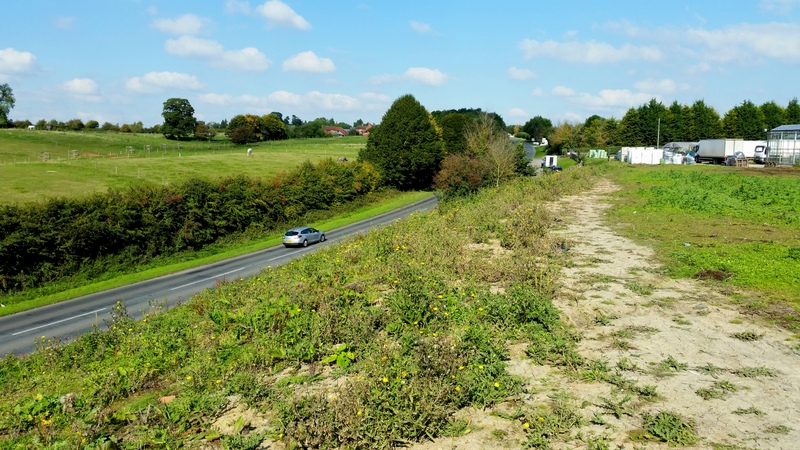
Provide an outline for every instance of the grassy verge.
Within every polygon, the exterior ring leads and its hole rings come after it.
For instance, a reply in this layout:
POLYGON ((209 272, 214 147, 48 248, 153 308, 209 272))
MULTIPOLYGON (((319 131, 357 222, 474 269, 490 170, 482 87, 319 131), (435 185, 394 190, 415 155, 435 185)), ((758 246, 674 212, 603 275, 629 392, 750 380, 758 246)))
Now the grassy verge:
MULTIPOLYGON (((48 448, 122 448, 200 446, 206 443, 227 448, 255 448, 262 440, 279 441, 289 448, 387 448, 470 431, 470 425, 455 419, 454 413, 467 406, 483 408, 522 396, 522 381, 505 370, 510 344, 529 343, 528 354, 538 362, 580 363, 574 352, 574 339, 567 334, 551 301, 562 253, 547 232, 552 219, 542 203, 585 189, 591 181, 587 169, 517 181, 472 199, 447 203, 431 214, 417 215, 356 237, 250 279, 223 284, 166 313, 150 315, 140 321, 129 320, 123 303, 116 306, 107 331, 94 331, 67 345, 42 338, 37 352, 27 358, 6 357, 0 364, 0 446, 48 448)), ((529 447, 538 447, 566 436, 581 420, 567 403, 557 402, 550 406, 521 406, 511 419, 529 447)))
MULTIPOLYGON (((154 267, 138 268, 131 268, 130 273, 120 274, 107 274, 108 279, 82 282, 79 287, 72 287, 68 284, 51 285, 45 288, 4 296, 2 301, 6 306, 0 310, 0 317, 62 301, 169 274, 257 251, 280 244, 283 230, 253 239, 215 246, 200 252, 182 254, 165 261, 159 261, 154 267)), ((317 227, 324 230, 330 230, 393 210, 420 200, 432 194, 425 192, 408 192, 404 193, 392 192, 387 195, 375 198, 372 203, 334 215, 324 212, 319 213, 314 222, 317 227)))
POLYGON ((740 291, 743 304, 755 313, 763 314, 795 330, 800 324, 800 177, 800 171, 793 169, 778 170, 729 168, 714 166, 639 166, 609 164, 605 169, 622 189, 613 195, 617 206, 608 216, 619 232, 655 248, 668 275, 676 278, 691 277, 718 282, 721 286, 740 291))

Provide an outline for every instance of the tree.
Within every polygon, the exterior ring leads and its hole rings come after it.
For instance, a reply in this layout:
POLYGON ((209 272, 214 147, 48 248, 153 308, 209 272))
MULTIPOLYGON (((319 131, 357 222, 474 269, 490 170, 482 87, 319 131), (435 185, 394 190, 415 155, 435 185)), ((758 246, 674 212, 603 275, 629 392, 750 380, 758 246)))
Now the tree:
POLYGON ((175 98, 169 98, 164 104, 162 115, 164 122, 161 129, 163 135, 168 139, 178 140, 187 138, 194 132, 197 122, 194 116, 194 109, 187 99, 175 98))
POLYGON ((359 153, 359 161, 373 163, 382 174, 384 184, 402 190, 416 190, 430 188, 434 175, 439 171, 444 154, 444 146, 427 110, 412 96, 408 94, 397 99, 383 116, 381 124, 372 129, 366 145, 359 153))
POLYGON ((770 130, 785 123, 786 119, 786 111, 772 100, 761 105, 759 108, 764 118, 764 128, 770 130))
POLYGON ((287 139, 288 135, 285 123, 279 117, 274 114, 269 114, 261 118, 262 122, 262 136, 264 140, 280 140, 287 139))
POLYGON ((488 114, 483 114, 466 130, 467 156, 485 160, 487 164, 491 178, 496 187, 501 181, 514 175, 517 169, 518 152, 508 135, 488 114))
POLYGON ((530 135, 533 140, 541 143, 543 138, 549 138, 552 133, 553 133, 554 129, 552 122, 548 119, 540 116, 535 116, 523 125, 521 129, 530 135))
POLYGON ((622 146, 639 146, 644 145, 644 138, 641 126, 640 110, 631 107, 623 117, 619 124, 618 131, 618 137, 622 146))
POLYGON ((95 120, 90 120, 86 122, 85 127, 85 128, 90 129, 98 129, 99 127, 99 122, 95 120))
POLYGON ((463 154, 466 150, 466 137, 465 133, 472 121, 470 117, 464 114, 458 113, 450 113, 442 117, 437 120, 442 132, 442 137, 445 150, 445 154, 463 154))
POLYGON ((714 108, 706 105, 703 100, 697 100, 690 108, 688 133, 687 141, 698 141, 704 139, 712 139, 722 137, 722 130, 720 116, 714 108))
POLYGON ((11 123, 8 118, 8 115, 15 105, 15 100, 12 88, 6 83, 0 85, 0 128, 11 126, 11 123))
POLYGON ((726 136, 730 138, 739 138, 751 140, 758 140, 764 138, 764 118, 763 114, 755 104, 748 99, 741 104, 727 112, 723 121, 723 126, 726 136))
POLYGON ((788 104, 785 111, 785 124, 800 124, 800 103, 798 103, 798 100, 795 96, 788 104))
POLYGON ((85 128, 85 124, 81 120, 76 118, 77 119, 72 119, 67 122, 66 124, 66 128, 71 131, 80 131, 84 129, 85 128))

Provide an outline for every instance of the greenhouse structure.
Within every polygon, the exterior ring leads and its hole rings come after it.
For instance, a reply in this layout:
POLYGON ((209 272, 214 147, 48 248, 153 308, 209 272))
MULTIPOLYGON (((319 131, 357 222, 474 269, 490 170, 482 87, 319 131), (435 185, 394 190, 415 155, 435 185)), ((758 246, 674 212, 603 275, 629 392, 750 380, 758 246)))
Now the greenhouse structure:
POLYGON ((770 166, 795 165, 800 165, 800 124, 793 124, 791 125, 781 125, 767 132, 767 151, 765 165, 770 166))

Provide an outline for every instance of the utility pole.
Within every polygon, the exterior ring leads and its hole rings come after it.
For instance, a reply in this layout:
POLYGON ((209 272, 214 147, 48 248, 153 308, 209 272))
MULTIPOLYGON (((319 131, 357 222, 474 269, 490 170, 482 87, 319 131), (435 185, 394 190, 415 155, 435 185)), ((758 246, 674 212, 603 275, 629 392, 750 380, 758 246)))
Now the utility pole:
POLYGON ((657 137, 657 144, 656 148, 659 148, 660 146, 660 118, 658 118, 657 137))

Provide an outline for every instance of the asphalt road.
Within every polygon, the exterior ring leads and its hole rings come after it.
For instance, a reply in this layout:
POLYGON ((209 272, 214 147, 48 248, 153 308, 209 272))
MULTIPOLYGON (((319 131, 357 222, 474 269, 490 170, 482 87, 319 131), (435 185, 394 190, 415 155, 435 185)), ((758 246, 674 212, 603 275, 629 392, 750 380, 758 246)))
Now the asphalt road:
POLYGON ((436 206, 436 198, 432 196, 414 204, 356 223, 325 232, 327 241, 304 248, 287 248, 280 246, 271 248, 212 264, 137 283, 0 318, 0 355, 11 353, 19 356, 33 352, 36 346, 36 341, 42 337, 58 339, 66 343, 97 326, 103 329, 111 318, 110 311, 117 301, 123 300, 131 317, 138 319, 155 307, 161 306, 170 308, 200 292, 215 287, 218 281, 248 278, 258 274, 266 267, 282 265, 305 254, 334 243, 348 236, 395 221, 415 212, 429 211, 436 206))

